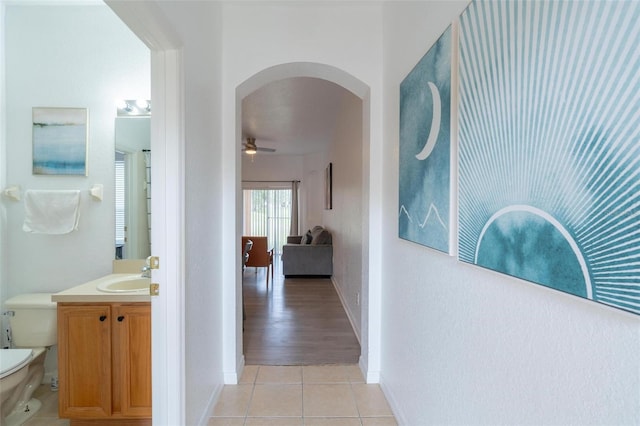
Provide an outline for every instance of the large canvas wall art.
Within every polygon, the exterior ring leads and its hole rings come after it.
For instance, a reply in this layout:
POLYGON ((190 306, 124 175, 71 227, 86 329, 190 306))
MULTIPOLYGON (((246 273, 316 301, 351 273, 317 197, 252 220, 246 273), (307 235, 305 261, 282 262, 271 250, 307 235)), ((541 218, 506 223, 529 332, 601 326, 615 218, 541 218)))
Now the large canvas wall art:
POLYGON ((459 259, 569 293, 640 314, 640 90, 640 1, 500 1, 473 1, 460 18, 459 196, 459 259))
POLYGON ((450 135, 451 113, 451 68, 452 28, 449 27, 423 57, 402 82, 400 86, 399 181, 399 237, 414 242, 449 253, 450 249, 450 178, 451 144, 450 135))

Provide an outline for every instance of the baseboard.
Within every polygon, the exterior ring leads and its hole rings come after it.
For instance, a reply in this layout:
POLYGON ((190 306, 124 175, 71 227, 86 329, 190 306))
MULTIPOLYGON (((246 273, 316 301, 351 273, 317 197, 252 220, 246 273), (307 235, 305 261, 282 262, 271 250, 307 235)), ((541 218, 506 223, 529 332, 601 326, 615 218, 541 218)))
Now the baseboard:
POLYGON ((365 375, 365 380, 367 384, 380 384, 380 371, 374 371, 370 369, 368 365, 366 365, 363 357, 361 356, 359 361, 359 365, 361 370, 365 375))
POLYGON ((209 420, 213 415, 215 407, 224 386, 223 384, 218 384, 213 391, 208 400, 206 408, 203 413, 200 419, 198 420, 197 425, 203 426, 207 426, 209 424, 209 420))
POLYGON ((244 368, 245 362, 244 354, 242 355, 238 363, 237 371, 233 373, 223 372, 223 383, 218 384, 214 389, 207 402, 206 408, 197 423, 197 425, 204 426, 208 425, 210 419, 213 415, 216 404, 225 385, 233 385, 238 384, 241 373, 244 368))
POLYGON ((361 373, 362 373, 366 383, 368 384, 372 383, 367 380, 368 376, 367 372, 368 368, 366 364, 366 362, 363 356, 361 355, 359 358, 358 363, 361 373))
POLYGON ((244 368, 246 364, 245 362, 245 358, 244 354, 242 354, 238 362, 237 368, 236 381, 234 384, 239 384, 241 379, 244 368))
POLYGON ((399 407, 398 402, 397 404, 398 399, 390 388, 386 384, 382 376, 379 384, 384 395, 395 418, 398 425, 404 425, 408 424, 405 417, 399 407))
POLYGON ((350 323, 356 337, 360 345, 362 345, 361 341, 360 330, 356 325, 352 316, 352 314, 348 308, 343 294, 340 288, 337 284, 333 276, 332 275, 331 281, 339 297, 341 303, 350 323))
POLYGON ((243 369, 245 365, 245 359, 243 354, 239 360, 236 366, 236 370, 232 372, 223 372, 224 376, 223 379, 225 384, 233 385, 238 383, 243 369))
POLYGON ((144 419, 115 419, 69 419, 69 426, 152 426, 152 419, 148 418, 144 419))

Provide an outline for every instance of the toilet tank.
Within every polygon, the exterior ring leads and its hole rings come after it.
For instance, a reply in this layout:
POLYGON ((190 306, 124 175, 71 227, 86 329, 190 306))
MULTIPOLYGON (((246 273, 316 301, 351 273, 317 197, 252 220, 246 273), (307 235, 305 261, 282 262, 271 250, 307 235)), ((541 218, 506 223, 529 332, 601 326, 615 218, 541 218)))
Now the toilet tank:
POLYGON ((23 294, 12 297, 5 302, 5 306, 8 311, 12 311, 13 315, 10 320, 13 342, 16 347, 42 347, 51 346, 57 344, 57 319, 56 302, 51 301, 52 293, 35 293, 31 294, 23 294))

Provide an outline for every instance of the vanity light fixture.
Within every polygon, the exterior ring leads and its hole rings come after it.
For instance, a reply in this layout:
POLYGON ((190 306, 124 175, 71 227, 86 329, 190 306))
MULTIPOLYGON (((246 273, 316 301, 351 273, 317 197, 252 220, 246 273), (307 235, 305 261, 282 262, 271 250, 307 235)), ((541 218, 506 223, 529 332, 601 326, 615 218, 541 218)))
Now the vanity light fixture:
POLYGON ((123 110, 129 112, 131 111, 131 108, 128 102, 124 100, 121 100, 117 102, 117 109, 119 110, 123 110))
POLYGON ((120 100, 117 105, 117 116, 147 116, 151 115, 151 102, 148 100, 120 100))
POLYGON ((142 100, 140 99, 135 101, 137 102, 135 103, 138 108, 142 110, 150 111, 150 101, 146 100, 142 100))

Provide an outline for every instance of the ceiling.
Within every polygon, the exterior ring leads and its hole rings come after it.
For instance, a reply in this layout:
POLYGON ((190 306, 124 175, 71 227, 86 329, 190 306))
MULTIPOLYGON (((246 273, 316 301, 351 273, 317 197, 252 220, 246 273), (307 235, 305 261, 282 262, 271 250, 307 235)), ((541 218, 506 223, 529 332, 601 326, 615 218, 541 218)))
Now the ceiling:
POLYGON ((258 155, 300 155, 319 152, 326 148, 334 135, 345 97, 355 96, 344 88, 326 80, 308 77, 296 77, 276 81, 268 84, 253 92, 242 100, 242 134, 243 142, 248 137, 255 137, 257 147, 276 148, 276 153, 259 152, 258 155))

